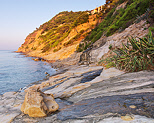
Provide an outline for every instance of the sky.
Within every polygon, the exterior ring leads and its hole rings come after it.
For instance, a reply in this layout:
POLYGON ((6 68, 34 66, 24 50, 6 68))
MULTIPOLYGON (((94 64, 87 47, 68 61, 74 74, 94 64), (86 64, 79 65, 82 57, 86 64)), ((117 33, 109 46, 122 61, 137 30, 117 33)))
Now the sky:
POLYGON ((101 5, 105 4, 105 0, 0 0, 0 50, 16 50, 23 44, 26 37, 29 33, 31 33, 37 28, 44 23, 48 21, 53 17, 60 12, 65 11, 80 11, 91 10, 101 5))

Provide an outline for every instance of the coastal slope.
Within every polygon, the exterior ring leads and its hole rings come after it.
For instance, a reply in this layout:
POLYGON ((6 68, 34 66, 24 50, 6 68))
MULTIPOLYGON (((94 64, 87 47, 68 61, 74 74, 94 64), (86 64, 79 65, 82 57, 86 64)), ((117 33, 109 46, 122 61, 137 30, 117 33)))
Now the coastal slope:
POLYGON ((22 52, 29 56, 37 57, 41 58, 45 60, 54 62, 57 61, 60 65, 60 61, 66 65, 69 60, 70 65, 79 63, 83 65, 85 61, 87 64, 92 63, 96 63, 100 60, 102 56, 110 56, 109 52, 110 52, 109 46, 112 45, 112 48, 121 47, 123 42, 124 44, 127 42, 128 38, 132 36, 141 38, 147 35, 149 28, 153 29, 153 6, 152 8, 153 2, 150 0, 139 0, 135 1, 129 0, 106 0, 106 4, 100 6, 92 10, 86 11, 73 12, 73 11, 68 12, 68 11, 61 12, 53 17, 52 19, 42 25, 27 36, 24 43, 19 48, 17 52, 22 52), (101 54, 98 53, 101 52, 101 54))
MULTIPOLYGON (((154 17, 153 10, 154 1, 150 0, 106 0, 106 4, 96 8, 94 10, 81 12, 61 12, 49 21, 42 25, 27 37, 23 45, 18 50, 18 52, 24 52, 26 55, 38 57, 55 63, 51 64, 61 68, 62 72, 49 77, 49 79, 43 82, 39 82, 35 85, 30 86, 21 92, 10 92, 0 96, 1 109, 0 116, 4 122, 20 123, 21 122, 40 122, 44 123, 48 122, 57 123, 94 123, 92 122, 101 123, 110 123, 117 122, 124 123, 127 121, 135 123, 145 122, 150 123, 154 123, 154 106, 153 102, 154 98, 154 70, 144 70, 136 72, 131 72, 119 70, 114 67, 107 68, 102 62, 103 58, 108 58, 115 55, 112 51, 117 48, 118 49, 122 48, 127 42, 130 37, 133 36, 134 40, 139 38, 146 39, 149 35, 149 30, 152 32, 150 36, 150 50, 153 57, 153 39, 154 24, 153 19, 154 17), (20 107, 24 101, 24 97, 32 88, 38 92, 42 92, 53 96, 59 106, 59 110, 42 118, 32 118, 20 111, 20 107), (73 19, 68 19, 69 17, 73 17, 73 19), (102 7, 100 12, 100 7, 102 7)), ((149 57, 147 53, 146 57, 149 57)))

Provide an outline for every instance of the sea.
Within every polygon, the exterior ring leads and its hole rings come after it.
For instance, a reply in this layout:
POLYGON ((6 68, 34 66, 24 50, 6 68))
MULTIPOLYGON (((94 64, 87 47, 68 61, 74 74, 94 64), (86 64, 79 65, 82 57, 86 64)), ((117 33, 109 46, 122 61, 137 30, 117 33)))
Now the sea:
POLYGON ((1 51, 0 49, 0 94, 4 94, 5 92, 16 91, 22 90, 22 89, 26 87, 30 84, 36 82, 47 79, 47 75, 44 73, 46 72, 51 75, 55 74, 56 72, 56 70, 52 68, 50 64, 46 62, 40 61, 36 61, 32 60, 32 57, 27 57, 24 55, 20 53, 16 53, 12 51, 1 51))

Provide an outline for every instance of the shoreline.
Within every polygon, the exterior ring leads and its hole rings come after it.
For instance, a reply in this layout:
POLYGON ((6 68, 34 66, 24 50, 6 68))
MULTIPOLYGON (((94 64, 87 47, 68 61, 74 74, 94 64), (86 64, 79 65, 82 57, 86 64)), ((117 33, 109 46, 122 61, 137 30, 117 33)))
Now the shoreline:
POLYGON ((23 87, 20 86, 19 88, 14 91, 7 91, 7 90, 4 92, 0 93, 0 95, 2 95, 9 92, 15 92, 15 93, 24 91, 25 89, 33 85, 39 84, 49 79, 49 77, 56 75, 63 72, 63 70, 61 70, 52 66, 51 62, 49 62, 46 60, 41 59, 37 57, 30 56, 25 53, 21 52, 17 52, 12 50, 4 50, 2 51, 6 51, 10 53, 15 53, 24 57, 28 57, 35 62, 36 62, 38 61, 34 60, 36 58, 41 60, 37 60, 39 61, 43 62, 41 63, 45 65, 48 64, 49 68, 50 66, 49 70, 52 69, 54 69, 55 72, 51 73, 51 75, 50 76, 46 75, 45 77, 41 79, 36 81, 32 81, 28 84, 23 87))
MULTIPOLYGON (((2 119, 7 119, 13 123, 22 122, 54 122, 60 122, 58 123, 64 122, 68 122, 72 123, 79 120, 85 122, 95 121, 96 118, 98 121, 107 120, 109 117, 109 122, 116 120, 111 117, 117 117, 119 122, 122 122, 125 116, 130 118, 130 120, 138 121, 142 121, 142 120, 151 122, 154 120, 150 112, 150 115, 146 114, 138 113, 140 112, 134 113, 135 109, 140 109, 143 105, 138 104, 136 101, 139 100, 143 96, 144 99, 148 98, 149 104, 153 104, 151 102, 154 97, 151 95, 154 95, 154 91, 149 87, 153 82, 149 82, 151 78, 152 80, 154 71, 144 72, 144 71, 132 73, 124 73, 117 70, 113 68, 101 70, 103 69, 99 66, 94 67, 86 66, 73 66, 68 70, 64 71, 58 74, 51 76, 48 81, 44 81, 40 84, 34 85, 27 89, 34 88, 40 88, 41 91, 45 93, 53 93, 55 100, 59 105, 59 111, 48 115, 47 117, 39 118, 32 118, 27 115, 23 114, 20 110, 21 105, 24 100, 26 92, 19 92, 15 93, 11 92, 6 93, 2 96, 0 96, 0 104, 2 100, 5 104, 5 105, 10 108, 8 113, 0 113, 0 118, 5 117, 2 119), (90 110, 92 110, 96 112, 100 112, 102 110, 106 110, 107 114, 93 115, 90 110), (128 106, 121 106, 128 98, 133 101, 129 104, 125 104, 128 106), (102 106, 97 110, 93 109, 93 106, 97 105, 101 102, 102 106), (115 105, 115 108, 112 109, 116 111, 119 110, 118 114, 114 114, 110 108, 115 105), (127 111, 132 104, 136 108, 129 110, 133 113, 130 113, 127 111), (108 100, 112 100, 115 99, 115 100, 107 103, 110 106, 104 106, 106 102, 103 101, 108 100), (119 102, 120 105, 113 103, 117 100, 121 100, 122 97, 124 100, 119 102), (83 107, 89 112, 85 114, 82 110, 83 107), (76 112, 73 107, 76 107, 80 112, 76 112), (117 80, 121 85, 117 84, 117 80), (80 114, 79 118, 78 120, 78 114, 80 114), (76 116, 73 116, 75 112, 76 116), (142 89, 138 88, 141 86, 142 89), (82 107, 77 107, 80 105, 82 107), (146 83, 143 81, 147 81, 146 83), (116 73, 121 72, 118 74, 116 73)), ((149 110, 150 106, 147 106, 148 110, 149 110)), ((4 111, 4 106, 1 111, 4 111)), ((147 110, 143 111, 147 113, 147 110)), ((152 107, 150 111, 152 111, 152 107)))
POLYGON ((80 122, 96 122, 96 120, 102 122, 105 120, 112 122, 112 121, 123 122, 127 120, 137 122, 143 121, 151 123, 154 121, 154 117, 152 113, 152 101, 154 98, 154 92, 152 86, 154 83, 153 78, 154 71, 143 71, 131 73, 125 73, 121 71, 114 68, 105 69, 101 66, 85 65, 70 65, 69 67, 67 66, 58 68, 57 72, 49 77, 50 78, 46 80, 42 80, 38 82, 31 83, 28 88, 23 91, 25 92, 7 92, 0 96, 0 102, 1 106, 0 117, 4 123, 13 122, 11 123, 26 122, 39 122, 46 123, 44 122, 62 123, 71 122, 69 123, 80 122), (59 106, 59 110, 42 118, 32 118, 25 114, 21 112, 20 108, 25 98, 26 92, 30 89, 34 89, 39 90, 46 94, 53 94, 54 97, 59 106))

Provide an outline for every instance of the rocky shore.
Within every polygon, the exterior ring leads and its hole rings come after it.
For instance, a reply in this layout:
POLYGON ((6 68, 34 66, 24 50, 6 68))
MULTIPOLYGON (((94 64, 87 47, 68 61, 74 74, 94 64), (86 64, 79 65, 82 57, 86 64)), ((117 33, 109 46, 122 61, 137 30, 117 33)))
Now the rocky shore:
POLYGON ((50 122, 55 123, 102 123, 118 123, 116 122, 124 123, 128 121, 132 123, 153 123, 154 121, 154 75, 154 71, 143 71, 132 73, 125 73, 114 68, 105 69, 101 66, 70 66, 68 70, 62 73, 52 76, 47 80, 40 84, 34 85, 26 89, 25 92, 8 92, 0 96, 0 123, 10 123, 8 122, 16 123, 37 123, 35 122, 48 123, 50 122), (24 101, 26 92, 31 89, 38 89, 45 94, 53 94, 56 102, 59 106, 59 108, 56 112, 49 114, 45 117, 39 118, 35 118, 21 112, 21 106, 24 101))
POLYGON ((149 24, 147 24, 145 20, 140 22, 132 25, 125 29, 123 32, 114 34, 114 35, 107 37, 103 37, 93 44, 91 48, 81 53, 74 52, 71 56, 63 60, 51 61, 47 58, 45 59, 41 57, 34 59, 36 61, 38 60, 50 62, 54 68, 58 68, 62 70, 45 81, 33 84, 29 87, 23 92, 8 92, 0 96, 0 123, 39 123, 37 122, 44 123, 126 123, 127 120, 130 123, 153 123, 154 121, 154 71, 143 71, 131 73, 126 73, 122 71, 112 68, 106 69, 101 66, 96 65, 100 60, 102 56, 107 57, 111 55, 111 53, 108 47, 111 45, 114 47, 121 47, 121 42, 126 43, 127 39, 130 35, 135 36, 142 37, 148 34, 148 30, 149 24), (29 111, 30 107, 33 110, 29 111), (54 106, 52 103, 49 102, 54 102, 54 106), (37 110, 40 113, 36 113, 37 110), (36 111, 33 113, 34 109, 36 111), (38 118, 40 116, 43 118, 38 118), (21 105, 24 103, 24 106, 21 105), (55 111, 52 113, 50 112, 55 111))
MULTIPOLYGON (((17 51, 23 53, 27 56, 34 57, 33 61, 45 61, 51 63, 52 67, 60 70, 57 74, 50 76, 47 72, 48 79, 38 82, 30 84, 20 92, 7 92, 0 96, 0 123, 154 123, 154 71, 144 71, 129 73, 112 68, 107 69, 97 65, 101 65, 100 61, 116 54, 111 50, 123 47, 131 36, 135 39, 142 38, 148 35, 150 27, 153 27, 152 9, 153 2, 148 2, 152 5, 144 5, 147 1, 143 2, 143 0, 137 2, 129 0, 123 3, 121 3, 106 0, 106 6, 109 10, 113 7, 117 8, 113 9, 107 15, 106 8, 102 13, 103 16, 95 14, 89 15, 85 22, 80 22, 81 13, 79 14, 75 21, 69 20, 73 17, 76 12, 63 12, 58 14, 54 18, 40 26, 40 27, 26 37, 25 41, 17 51), (65 16, 72 14, 72 16, 68 16, 65 21, 65 16), (131 14, 131 8, 134 15, 131 14), (143 9, 148 8, 146 11, 143 9), (78 18, 80 23, 77 22, 78 18), (126 16, 122 16, 123 13, 126 16)), ((99 9, 94 9, 95 11, 99 11, 99 9)), ((146 54, 147 58, 149 58, 148 54, 146 54)), ((105 66, 104 63, 101 64, 105 66)))

